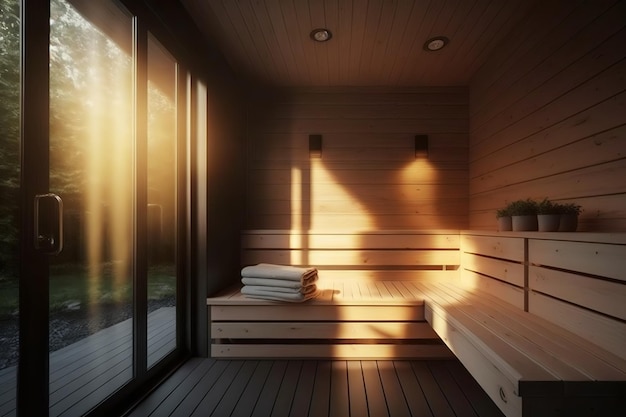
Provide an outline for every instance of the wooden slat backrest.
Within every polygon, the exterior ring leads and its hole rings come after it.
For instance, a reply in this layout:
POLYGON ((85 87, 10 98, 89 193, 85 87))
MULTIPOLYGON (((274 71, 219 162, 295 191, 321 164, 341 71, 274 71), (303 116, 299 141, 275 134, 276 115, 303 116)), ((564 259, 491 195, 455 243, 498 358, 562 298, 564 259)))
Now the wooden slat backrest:
POLYGON ((271 263, 301 266, 313 266, 323 271, 332 271, 342 277, 351 277, 366 276, 371 279, 388 279, 417 278, 413 271, 424 277, 433 277, 434 273, 443 272, 441 276, 456 274, 460 263, 459 240, 458 231, 383 231, 357 232, 312 232, 269 230, 251 230, 242 233, 242 266, 260 263, 271 263))
POLYGON ((626 243, 577 242, 543 239, 529 239, 528 245, 529 257, 529 311, 584 337, 614 353, 622 357, 626 357, 625 347, 626 343, 626 302, 626 243))
POLYGON ((462 284, 471 288, 478 288, 518 307, 524 310, 526 302, 524 290, 525 286, 525 243, 522 237, 486 236, 463 234, 461 238, 461 272, 462 284))

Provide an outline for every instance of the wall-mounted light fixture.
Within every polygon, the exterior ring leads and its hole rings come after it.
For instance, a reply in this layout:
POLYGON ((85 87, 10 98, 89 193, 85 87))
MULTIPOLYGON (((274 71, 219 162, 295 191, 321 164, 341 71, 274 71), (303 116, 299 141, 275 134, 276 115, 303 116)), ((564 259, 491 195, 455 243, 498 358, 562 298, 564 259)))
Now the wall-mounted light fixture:
POLYGON ((416 135, 414 144, 415 150, 415 158, 428 158, 429 152, 429 144, 428 135, 416 135))
POLYGON ((309 156, 312 158, 321 158, 322 152, 322 135, 318 134, 311 134, 313 135, 309 135, 309 156))

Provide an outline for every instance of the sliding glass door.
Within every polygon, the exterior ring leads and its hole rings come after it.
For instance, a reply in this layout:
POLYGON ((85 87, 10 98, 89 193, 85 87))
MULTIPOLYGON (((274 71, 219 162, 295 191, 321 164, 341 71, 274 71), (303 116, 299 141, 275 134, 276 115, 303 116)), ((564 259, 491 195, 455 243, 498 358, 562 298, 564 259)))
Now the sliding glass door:
POLYGON ((181 93, 178 80, 179 69, 175 60, 169 53, 153 36, 149 34, 147 46, 147 75, 148 79, 147 102, 147 223, 148 243, 147 260, 148 310, 147 335, 148 367, 152 366, 176 347, 176 323, 175 316, 179 268, 176 243, 181 237, 178 218, 178 214, 183 207, 179 203, 178 194, 182 185, 176 180, 180 177, 178 173, 183 161, 184 151, 178 147, 184 136, 177 134, 183 123, 179 123, 180 109, 184 104, 180 102, 181 93))
MULTIPOLYGON (((12 262, 0 264, 0 283, 15 300, 2 299, 3 328, 10 329, 9 317, 16 321, 19 306, 21 351, 15 348, 11 361, 1 362, 0 376, 14 372, 6 385, 14 388, 5 414, 23 416, 81 416, 117 400, 139 386, 181 350, 180 300, 178 289, 185 278, 180 262, 184 249, 185 199, 178 198, 185 185, 185 145, 184 116, 185 91, 179 79, 186 79, 173 56, 147 30, 139 19, 114 0, 24 0, 22 50, 24 66, 23 81, 21 159, 19 151, 19 66, 11 70, 18 75, 13 90, 1 89, 3 106, 11 106, 13 121, 9 134, 2 136, 2 211, 7 213, 5 229, 14 231, 12 262), (20 202, 21 223, 8 215, 16 212, 20 202)), ((2 40, 6 39, 5 6, 20 11, 16 0, 2 0, 2 40)), ((19 62, 20 42, 13 48, 19 62)))
POLYGON ((63 199, 63 249, 50 257, 49 338, 50 415, 82 415, 133 378, 133 310, 134 232, 135 208, 133 79, 133 21, 131 15, 112 3, 107 8, 108 16, 77 8, 66 0, 53 0, 50 4, 49 191, 63 199))

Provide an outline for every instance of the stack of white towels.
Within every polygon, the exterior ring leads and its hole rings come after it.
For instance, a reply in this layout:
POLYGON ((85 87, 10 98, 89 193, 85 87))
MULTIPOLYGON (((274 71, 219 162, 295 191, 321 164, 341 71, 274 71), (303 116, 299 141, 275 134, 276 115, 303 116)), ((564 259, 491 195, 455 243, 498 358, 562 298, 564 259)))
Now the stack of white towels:
POLYGON ((317 288, 318 272, 316 268, 304 268, 291 266, 261 263, 262 264, 253 265, 244 267, 241 272, 243 287, 240 292, 249 297, 276 301, 299 302, 305 301, 316 296, 317 292, 317 288))

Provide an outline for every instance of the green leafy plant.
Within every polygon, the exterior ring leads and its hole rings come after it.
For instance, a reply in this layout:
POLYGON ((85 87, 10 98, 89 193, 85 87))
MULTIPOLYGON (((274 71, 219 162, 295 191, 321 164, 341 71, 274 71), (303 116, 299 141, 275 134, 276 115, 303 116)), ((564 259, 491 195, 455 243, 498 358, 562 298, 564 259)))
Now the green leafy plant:
POLYGON ((566 203, 562 204, 557 204, 558 212, 558 213, 563 214, 579 215, 582 211, 582 207, 580 205, 573 203, 566 203))
POLYGON ((545 197, 542 201, 537 204, 537 214, 545 215, 556 214, 560 214, 562 213, 561 209, 561 205, 558 204, 551 201, 546 198, 545 197))
POLYGON ((509 210, 507 205, 507 207, 499 209, 496 212, 496 218, 510 217, 511 215, 509 210))
POLYGON ((507 209, 511 216, 521 216, 536 215, 538 212, 538 203, 530 198, 525 199, 527 200, 517 200, 512 202, 508 204, 507 209))

